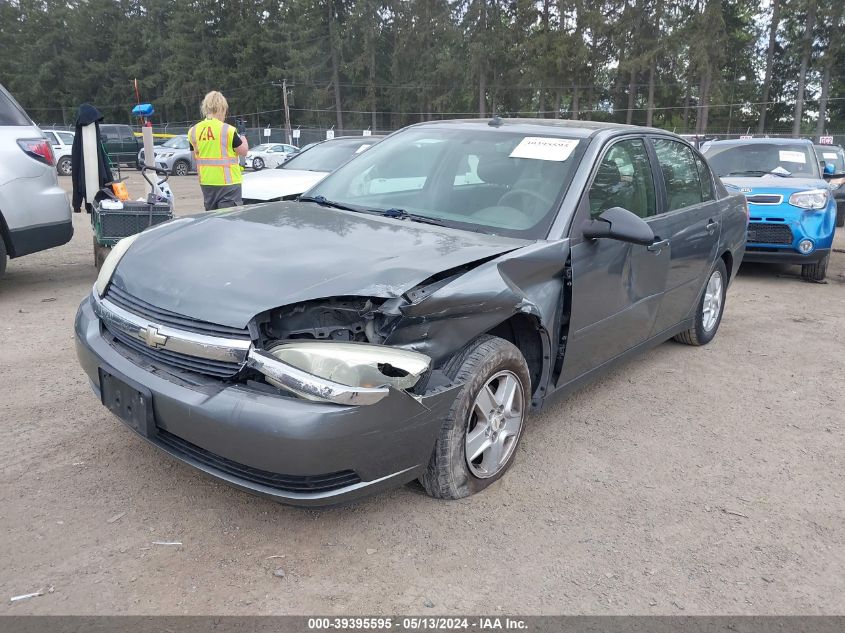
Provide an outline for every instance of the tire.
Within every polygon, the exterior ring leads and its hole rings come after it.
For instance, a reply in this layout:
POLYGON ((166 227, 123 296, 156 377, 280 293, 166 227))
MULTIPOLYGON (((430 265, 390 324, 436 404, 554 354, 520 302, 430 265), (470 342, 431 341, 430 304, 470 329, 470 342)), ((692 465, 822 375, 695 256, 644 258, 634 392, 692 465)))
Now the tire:
POLYGON ((190 170, 190 166, 188 162, 184 160, 179 160, 174 163, 171 173, 176 176, 187 176, 190 170))
POLYGON ((0 234, 0 278, 2 278, 5 272, 8 260, 6 248, 4 239, 2 234, 0 234))
MULTIPOLYGON (((484 335, 474 341, 451 360, 444 370, 453 380, 464 384, 443 422, 426 471, 419 480, 429 495, 441 499, 458 499, 480 492, 504 475, 515 458, 531 396, 529 371, 522 353, 512 344, 500 338, 484 335), (476 404, 484 389, 492 397, 504 392, 509 384, 514 387, 512 415, 508 416, 500 403, 493 416, 482 416, 476 404), (472 433, 478 441, 488 442, 500 436, 501 442, 493 442, 471 463, 467 458, 467 446, 472 433)), ((494 397, 490 404, 502 401, 494 397)))
POLYGON ((836 227, 841 227, 845 226, 845 203, 842 204, 837 206, 836 223, 835 221, 836 227))
POLYGON ((265 168, 265 164, 262 158, 254 158, 252 163, 252 167, 254 171, 259 171, 265 168))
POLYGON ((674 339, 679 342, 694 346, 704 346, 714 338, 719 327, 724 310, 725 299, 728 279, 726 268, 723 260, 719 257, 709 276, 695 312, 695 323, 693 327, 676 335, 674 339), (718 306, 712 305, 718 299, 718 306), (718 294, 716 291, 715 284, 718 284, 718 294), (715 316, 712 314, 715 307, 715 316))
POLYGON ((57 164, 57 171, 59 175, 64 176, 72 176, 72 162, 70 157, 66 156, 61 158, 60 158, 57 164))
POLYGON ((812 264, 808 264, 802 265, 801 277, 807 281, 816 282, 820 282, 824 280, 826 276, 826 271, 829 260, 829 254, 824 256, 821 260, 812 264))

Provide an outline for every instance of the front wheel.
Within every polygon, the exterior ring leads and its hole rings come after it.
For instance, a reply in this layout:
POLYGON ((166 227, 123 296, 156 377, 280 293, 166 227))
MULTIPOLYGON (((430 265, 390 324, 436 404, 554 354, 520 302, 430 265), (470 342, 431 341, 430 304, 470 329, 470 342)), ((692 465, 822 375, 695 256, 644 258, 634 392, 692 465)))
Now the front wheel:
POLYGON ((479 492, 504 475, 514 459, 530 401, 530 377, 526 361, 519 349, 509 342, 499 338, 485 335, 476 340, 451 360, 444 370, 454 381, 464 384, 443 423, 426 471, 420 480, 425 489, 432 497, 444 499, 458 499, 479 492))
POLYGON ((826 276, 826 271, 829 260, 829 253, 815 263, 802 265, 802 278, 808 281, 815 282, 820 282, 824 280, 826 276))
POLYGON ((70 176, 72 172, 72 162, 70 157, 66 156, 58 160, 57 166, 57 170, 59 175, 66 176, 70 176))
POLYGON ((693 327, 675 336, 675 340, 689 345, 700 346, 707 344, 714 338, 720 324, 723 313, 727 286, 727 273, 724 261, 720 258, 716 263, 709 276, 697 308, 693 327))
POLYGON ((178 160, 174 165, 172 169, 172 173, 177 176, 187 176, 189 172, 189 162, 182 160, 178 160))
POLYGON ((262 170, 265 166, 263 159, 259 158, 254 158, 252 164, 252 168, 256 171, 262 170))

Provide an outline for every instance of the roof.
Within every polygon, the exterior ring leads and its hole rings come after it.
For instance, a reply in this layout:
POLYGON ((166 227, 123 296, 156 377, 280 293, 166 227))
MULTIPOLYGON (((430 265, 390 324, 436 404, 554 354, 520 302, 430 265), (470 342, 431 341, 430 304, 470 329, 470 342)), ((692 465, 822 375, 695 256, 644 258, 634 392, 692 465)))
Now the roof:
POLYGON ((710 141, 709 146, 743 145, 750 144, 792 145, 799 144, 812 145, 812 140, 797 138, 782 138, 756 137, 751 139, 730 139, 710 141))
POLYGON ((602 131, 639 132, 647 132, 664 134, 671 133, 660 129, 614 123, 565 119, 519 118, 500 118, 501 125, 491 126, 492 118, 475 118, 473 119, 454 119, 424 122, 416 124, 412 127, 460 127, 468 129, 487 128, 493 128, 506 131, 511 130, 515 132, 526 133, 536 132, 539 127, 545 128, 544 133, 555 133, 572 137, 585 138, 590 137, 602 131))

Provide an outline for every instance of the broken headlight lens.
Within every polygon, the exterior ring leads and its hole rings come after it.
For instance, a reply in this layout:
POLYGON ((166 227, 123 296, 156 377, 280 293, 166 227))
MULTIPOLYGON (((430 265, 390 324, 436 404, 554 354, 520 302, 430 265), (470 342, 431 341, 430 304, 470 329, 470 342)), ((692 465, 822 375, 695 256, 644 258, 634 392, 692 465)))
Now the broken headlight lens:
POLYGON ((131 245, 137 238, 141 234, 134 234, 134 235, 126 237, 116 243, 109 254, 106 258, 101 267, 94 287, 96 292, 99 297, 103 296, 118 264, 131 245))
MULTIPOLYGON (((423 354, 403 349, 362 343, 349 343, 313 341, 297 341, 279 344, 269 348, 268 352, 281 361, 307 373, 344 386, 368 388, 390 386, 400 389, 409 389, 416 385, 430 367, 431 359, 423 354)), ((269 376, 268 381, 279 386, 269 376)))

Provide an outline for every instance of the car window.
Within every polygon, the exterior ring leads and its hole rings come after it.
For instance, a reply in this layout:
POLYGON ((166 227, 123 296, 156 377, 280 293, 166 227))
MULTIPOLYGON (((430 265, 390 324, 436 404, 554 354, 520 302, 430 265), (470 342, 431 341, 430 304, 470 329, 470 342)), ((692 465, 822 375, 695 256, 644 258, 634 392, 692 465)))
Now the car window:
POLYGON ((0 126, 27 126, 32 125, 31 121, 24 111, 4 88, 0 85, 0 126))
POLYGON ((701 185, 702 198, 704 201, 715 200, 715 193, 713 187, 713 179, 709 168, 704 160, 697 154, 694 156, 701 185))
POLYGON ((664 139, 654 139, 654 145, 666 189, 667 199, 667 211, 672 211, 698 204, 702 202, 702 188, 692 150, 684 144, 675 141, 664 139))
POLYGON ((419 143, 409 146, 406 152, 397 156, 388 164, 373 166, 362 172, 360 178, 353 180, 352 189, 357 196, 419 190, 424 187, 428 176, 432 172, 442 145, 437 142, 432 143, 419 143))
POLYGON ((784 177, 819 178, 819 169, 816 156, 810 144, 798 141, 787 143, 761 139, 760 141, 736 142, 712 142, 703 152, 714 173, 721 177, 784 177))
POLYGON ((67 132, 58 132, 58 135, 63 143, 67 145, 72 145, 74 140, 74 134, 67 132))
POLYGON ((45 137, 50 144, 57 144, 59 143, 54 133, 49 131, 46 131, 42 133, 44 133, 45 137))
POLYGON ((327 141, 316 144, 306 151, 299 152, 278 168, 330 172, 334 170, 351 158, 362 148, 366 149, 374 143, 361 143, 344 141, 338 142, 327 141))
POLYGON ((120 132, 120 138, 123 142, 130 143, 136 143, 136 138, 134 134, 130 128, 122 128, 120 132))
POLYGON ((615 207, 624 208, 642 218, 656 215, 656 199, 653 176, 647 151, 643 139, 631 139, 615 143, 607 152, 601 161, 588 194, 591 216, 595 218, 608 209, 615 207))

